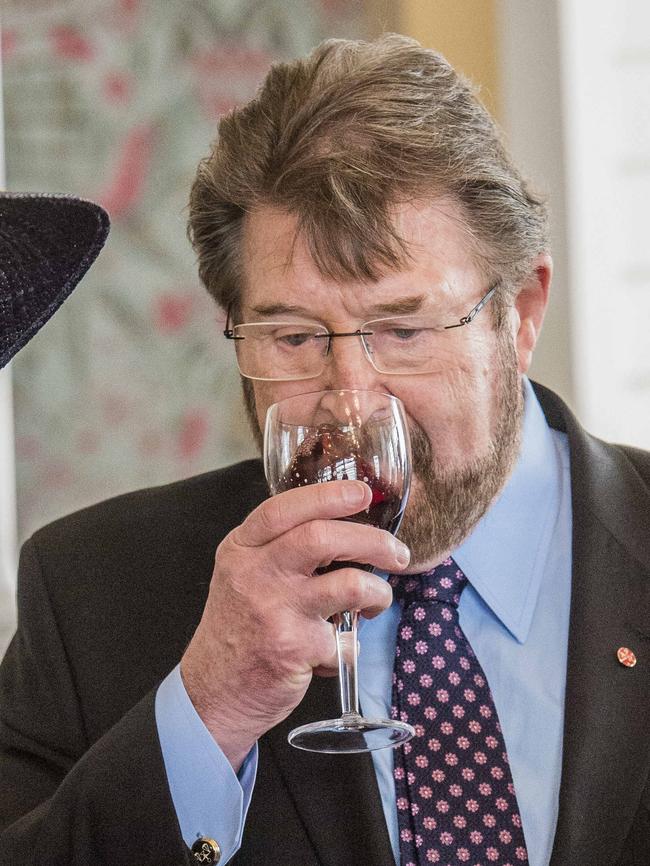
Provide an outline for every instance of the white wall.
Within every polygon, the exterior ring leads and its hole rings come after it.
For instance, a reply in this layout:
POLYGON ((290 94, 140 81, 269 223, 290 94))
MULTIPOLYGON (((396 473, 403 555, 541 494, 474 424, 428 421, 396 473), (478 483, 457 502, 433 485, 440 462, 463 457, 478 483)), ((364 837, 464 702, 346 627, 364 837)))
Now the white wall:
POLYGON ((531 375, 557 392, 573 407, 576 403, 572 358, 572 330, 566 235, 565 184, 563 149, 563 127, 560 41, 557 16, 557 0, 500 0, 497 8, 501 63, 500 93, 503 123, 514 160, 534 182, 535 187, 547 195, 551 211, 552 243, 554 274, 549 307, 541 337, 535 354, 531 375))
POLYGON ((579 411, 586 425, 603 438, 650 448, 650 358, 648 334, 650 323, 650 221, 647 210, 650 193, 650 4, 645 0, 562 0, 559 9, 562 60, 567 204, 567 240, 569 248, 574 330, 574 365, 579 411))
POLYGON ((648 334, 650 327, 650 225, 647 209, 650 187, 650 2, 639 0, 499 0, 504 121, 513 155, 549 194, 553 220, 553 252, 556 266, 551 305, 534 363, 533 375, 565 396, 589 431, 609 440, 650 448, 650 358, 648 334))

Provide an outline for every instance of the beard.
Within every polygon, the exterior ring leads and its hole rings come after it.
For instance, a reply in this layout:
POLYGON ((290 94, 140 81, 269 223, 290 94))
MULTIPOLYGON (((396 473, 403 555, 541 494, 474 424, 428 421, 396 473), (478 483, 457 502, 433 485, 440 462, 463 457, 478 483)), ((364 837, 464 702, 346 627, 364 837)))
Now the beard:
POLYGON ((506 482, 518 455, 523 411, 523 396, 514 346, 508 333, 500 333, 497 353, 498 377, 491 438, 487 450, 459 468, 446 467, 436 460, 431 441, 419 425, 413 423, 410 428, 414 478, 420 483, 412 490, 398 536, 411 550, 411 566, 430 566, 440 561, 462 542, 485 513, 506 482))
MULTIPOLYGON (((491 437, 487 450, 459 468, 445 466, 437 460, 430 440, 422 428, 412 420, 409 428, 412 450, 413 478, 418 482, 412 489, 398 536, 411 550, 411 566, 431 566, 439 562, 462 542, 485 513, 506 482, 518 455, 523 411, 523 395, 517 364, 517 357, 511 335, 506 330, 499 332, 496 356, 498 370, 491 437)), ((263 445, 263 435, 258 422, 252 381, 242 378, 245 406, 252 432, 261 453, 263 445)))

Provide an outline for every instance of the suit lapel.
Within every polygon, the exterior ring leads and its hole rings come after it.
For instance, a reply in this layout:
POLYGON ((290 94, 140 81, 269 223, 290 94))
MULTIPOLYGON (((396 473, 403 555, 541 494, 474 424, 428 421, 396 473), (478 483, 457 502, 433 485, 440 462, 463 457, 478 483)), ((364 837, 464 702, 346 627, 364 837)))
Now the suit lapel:
POLYGON ((648 776, 650 760, 646 715, 650 694, 650 636, 647 631, 647 592, 650 578, 643 520, 650 506, 645 488, 623 453, 587 436, 567 410, 564 414, 571 450, 573 529, 571 618, 569 635, 562 776, 557 831, 550 866, 573 866, 577 863, 609 866, 618 860, 648 776), (634 650, 638 660, 636 667, 626 668, 617 661, 616 650, 623 645, 634 650))
POLYGON ((288 719, 265 735, 272 758, 291 793, 294 803, 320 861, 325 866, 339 866, 343 863, 370 863, 374 866, 395 866, 372 760, 369 754, 347 755, 324 755, 297 750, 287 743, 287 735, 294 727, 314 721, 337 717, 340 713, 337 679, 314 677, 307 695, 288 719))

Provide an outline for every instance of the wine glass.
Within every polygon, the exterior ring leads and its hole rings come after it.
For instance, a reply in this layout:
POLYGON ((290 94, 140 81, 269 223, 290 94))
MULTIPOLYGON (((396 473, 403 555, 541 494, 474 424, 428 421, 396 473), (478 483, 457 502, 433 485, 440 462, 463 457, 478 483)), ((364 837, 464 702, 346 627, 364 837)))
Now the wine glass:
MULTIPOLYGON (((371 504, 363 511, 344 519, 375 526, 396 533, 405 509, 411 478, 410 443, 403 404, 395 397, 373 391, 340 390, 315 392, 291 397, 269 406, 266 418, 264 441, 264 468, 272 495, 308 484, 350 479, 365 481, 372 490, 371 504)), ((357 671, 357 611, 345 611, 333 617, 336 633, 341 706, 341 718, 311 723, 294 729, 287 738, 294 747, 310 751, 333 753, 363 752, 399 745, 415 735, 411 725, 395 720, 363 718, 359 710, 357 671)), ((318 571, 325 572, 350 565, 372 571, 369 565, 338 561, 318 571)))

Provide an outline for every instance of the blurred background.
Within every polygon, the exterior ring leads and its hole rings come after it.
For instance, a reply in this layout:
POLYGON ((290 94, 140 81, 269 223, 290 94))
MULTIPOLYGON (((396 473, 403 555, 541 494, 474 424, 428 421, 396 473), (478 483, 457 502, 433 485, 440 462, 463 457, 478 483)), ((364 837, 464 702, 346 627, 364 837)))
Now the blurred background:
POLYGON ((112 232, 99 260, 60 312, 0 376, 0 653, 12 625, 16 545, 41 525, 65 513, 120 492, 205 471, 255 454, 245 419, 231 346, 223 340, 217 311, 199 284, 185 229, 188 192, 198 160, 208 151, 220 115, 251 97, 273 60, 301 55, 326 36, 370 38, 386 30, 405 33, 442 52, 478 86, 482 99, 502 126, 516 160, 551 201, 555 271, 551 307, 535 360, 533 376, 561 393, 591 431, 605 438, 650 447, 650 368, 647 333, 650 309, 650 263, 647 206, 650 194, 650 4, 636 0, 359 0, 2 0, 2 103, 5 187, 17 191, 71 192, 103 203, 112 217, 112 232))

